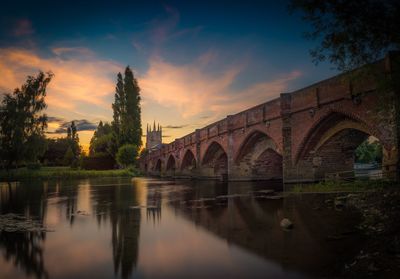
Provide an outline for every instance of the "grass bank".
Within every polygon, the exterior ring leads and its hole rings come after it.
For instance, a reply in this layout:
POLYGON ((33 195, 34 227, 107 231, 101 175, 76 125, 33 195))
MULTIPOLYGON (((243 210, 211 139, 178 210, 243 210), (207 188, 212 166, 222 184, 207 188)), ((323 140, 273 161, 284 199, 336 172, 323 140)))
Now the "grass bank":
POLYGON ((68 167, 43 167, 37 170, 32 170, 25 168, 20 168, 16 170, 12 170, 8 173, 4 170, 0 170, 0 181, 4 181, 28 179, 32 178, 45 179, 68 179, 79 178, 102 177, 131 177, 138 176, 139 174, 138 170, 130 168, 128 169, 102 170, 90 170, 72 169, 68 167))
POLYGON ((298 184, 293 186, 288 192, 301 193, 318 192, 322 193, 335 192, 350 192, 367 191, 381 189, 390 188, 396 186, 400 186, 398 182, 387 180, 365 180, 343 181, 325 181, 317 183, 307 184, 298 184))

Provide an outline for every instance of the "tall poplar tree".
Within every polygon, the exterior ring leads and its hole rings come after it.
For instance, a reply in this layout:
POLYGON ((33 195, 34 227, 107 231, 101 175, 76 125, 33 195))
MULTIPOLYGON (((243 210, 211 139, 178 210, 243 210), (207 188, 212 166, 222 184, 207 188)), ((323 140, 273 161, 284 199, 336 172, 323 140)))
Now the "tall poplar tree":
POLYGON ((129 66, 125 68, 124 77, 118 72, 114 103, 112 104, 113 112, 113 120, 112 124, 113 132, 113 139, 115 146, 115 152, 122 146, 126 144, 133 144, 139 149, 142 144, 141 137, 142 131, 141 127, 140 88, 136 79, 135 78, 133 73, 129 66))
POLYGON ((113 134, 114 142, 117 147, 119 146, 120 138, 122 116, 124 112, 125 108, 125 96, 124 89, 123 78, 121 73, 118 73, 117 78, 117 82, 115 92, 115 96, 114 94, 115 100, 113 104, 112 103, 113 115, 113 123, 112 121, 113 134))
POLYGON ((138 148, 142 145, 141 138, 142 131, 141 128, 141 116, 140 99, 141 101, 140 93, 140 89, 138 83, 133 74, 129 66, 125 68, 124 86, 124 90, 126 98, 126 110, 123 116, 124 121, 123 128, 124 144, 135 144, 138 148))

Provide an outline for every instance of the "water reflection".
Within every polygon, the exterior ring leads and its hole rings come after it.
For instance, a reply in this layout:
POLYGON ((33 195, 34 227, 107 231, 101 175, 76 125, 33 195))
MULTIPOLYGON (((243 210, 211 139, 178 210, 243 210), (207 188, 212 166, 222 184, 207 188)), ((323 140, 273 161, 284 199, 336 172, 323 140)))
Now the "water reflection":
MULTIPOLYGON (((39 231, 39 232, 32 231, 24 233, 10 232, 0 230, 0 250, 3 251, 3 259, 7 262, 13 263, 18 268, 24 271, 26 275, 33 275, 38 278, 48 278, 48 273, 44 267, 43 248, 43 244, 46 238, 46 232, 39 231)), ((25 188, 21 189, 17 183, 7 183, 0 186, 0 211, 2 214, 9 213, 17 213, 26 217, 36 219, 42 224, 46 209, 46 202, 43 202, 43 198, 47 195, 46 187, 40 188, 25 188)))
POLYGON ((0 184, 0 214, 17 213, 37 220, 45 226, 52 228, 54 232, 37 232, 11 233, 0 231, 0 266, 2 278, 24 278, 30 276, 42 278, 202 278, 206 277, 253 278, 269 276, 273 278, 297 278, 325 276, 339 272, 341 264, 354 254, 361 244, 354 229, 358 215, 351 211, 338 211, 326 207, 323 199, 311 195, 298 198, 291 197, 283 199, 269 200, 259 195, 258 191, 270 188, 280 189, 280 184, 250 183, 232 183, 176 181, 165 181, 146 179, 106 178, 74 181, 24 182, 17 184, 0 184), (296 224, 293 231, 285 232, 279 226, 279 221, 286 216, 296 224))

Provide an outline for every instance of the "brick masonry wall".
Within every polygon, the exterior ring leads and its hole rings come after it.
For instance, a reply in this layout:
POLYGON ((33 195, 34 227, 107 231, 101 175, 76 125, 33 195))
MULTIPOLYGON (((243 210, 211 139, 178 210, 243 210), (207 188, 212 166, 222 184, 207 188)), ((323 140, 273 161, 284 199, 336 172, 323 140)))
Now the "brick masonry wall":
MULTIPOLYGON (((349 75, 340 75, 294 92, 281 94, 279 98, 269 101, 216 122, 163 146, 161 150, 154 151, 141 161, 141 169, 147 167, 148 173, 162 174, 171 173, 172 167, 167 167, 169 158, 174 158, 175 164, 174 176, 184 175, 216 177, 226 172, 230 179, 251 179, 283 177, 286 182, 308 180, 317 180, 323 178, 326 173, 353 169, 354 149, 369 135, 376 137, 384 145, 383 156, 384 170, 398 170, 398 146, 397 123, 394 117, 395 111, 390 107, 382 108, 381 104, 388 103, 385 99, 389 93, 380 93, 372 76, 363 80, 351 79, 349 75), (354 131, 358 131, 358 136, 354 138, 354 131), (160 160, 161 168, 156 164, 160 160)), ((373 65, 374 71, 386 74, 390 69, 389 56, 373 65)))

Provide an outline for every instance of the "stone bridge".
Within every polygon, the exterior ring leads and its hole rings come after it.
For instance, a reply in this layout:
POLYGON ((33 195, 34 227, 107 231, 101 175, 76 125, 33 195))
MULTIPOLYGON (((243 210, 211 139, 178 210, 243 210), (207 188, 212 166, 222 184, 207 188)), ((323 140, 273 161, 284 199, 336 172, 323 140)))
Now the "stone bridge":
POLYGON ((286 182, 315 181, 324 179, 328 173, 353 171, 355 149, 370 136, 377 138, 383 146, 383 171, 397 177, 399 169, 397 107, 394 99, 397 93, 392 90, 384 90, 379 81, 391 75, 398 53, 389 53, 384 59, 347 74, 342 74, 290 93, 283 93, 277 98, 220 120, 163 146, 159 149, 148 154, 140 160, 140 168, 148 174, 173 177, 222 178, 230 180, 249 180, 282 179, 286 182))

